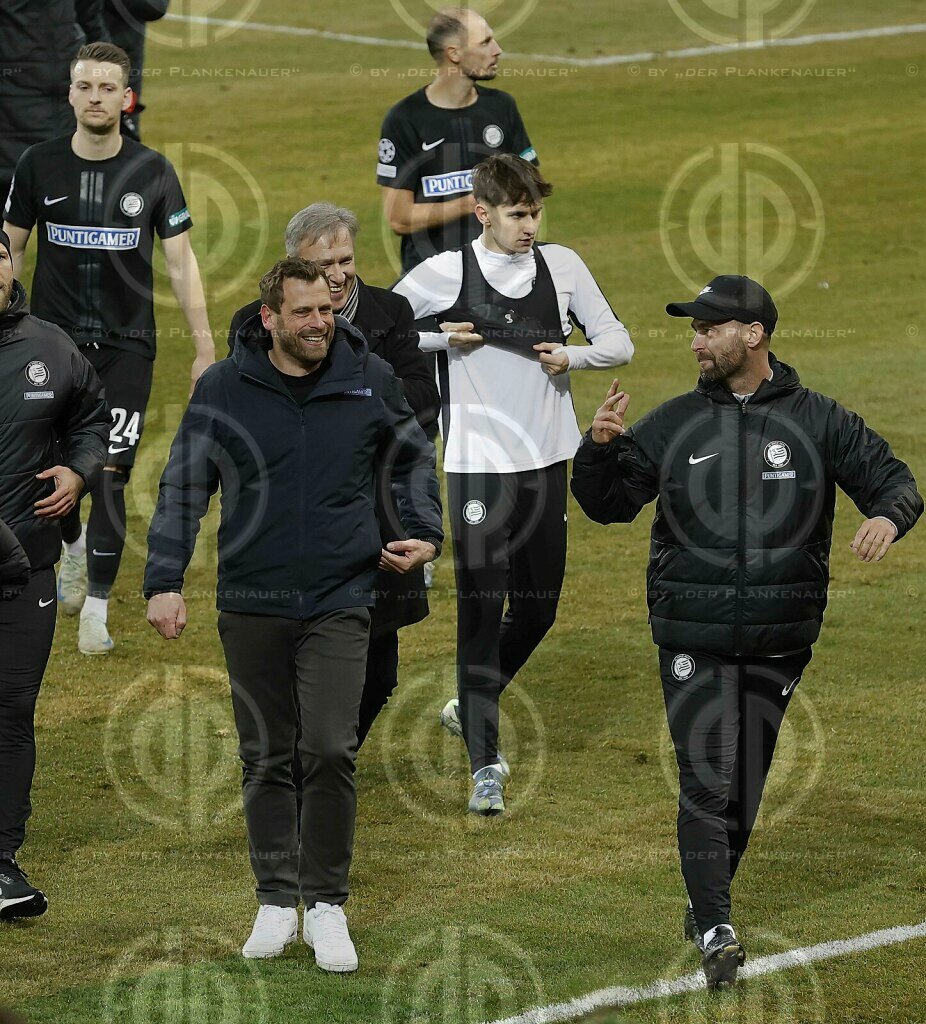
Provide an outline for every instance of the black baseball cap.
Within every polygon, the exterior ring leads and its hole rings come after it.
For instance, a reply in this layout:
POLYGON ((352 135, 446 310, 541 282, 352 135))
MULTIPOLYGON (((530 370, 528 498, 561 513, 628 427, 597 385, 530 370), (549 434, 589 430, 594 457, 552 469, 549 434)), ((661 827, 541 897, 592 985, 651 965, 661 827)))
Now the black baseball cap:
POLYGON ((760 322, 767 334, 771 336, 777 324, 778 311, 770 295, 762 285, 746 276, 738 275, 722 275, 714 278, 692 302, 671 303, 666 306, 667 313, 672 316, 719 322, 734 320, 744 323, 760 322))

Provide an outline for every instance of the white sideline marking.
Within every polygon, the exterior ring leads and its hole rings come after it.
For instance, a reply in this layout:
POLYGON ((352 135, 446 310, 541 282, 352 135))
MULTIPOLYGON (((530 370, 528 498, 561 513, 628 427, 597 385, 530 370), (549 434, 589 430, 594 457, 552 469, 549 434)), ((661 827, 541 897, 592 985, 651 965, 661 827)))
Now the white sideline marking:
MULTIPOLYGON (((704 976, 700 972, 669 981, 658 981, 646 986, 637 988, 615 987, 599 990, 570 1001, 532 1009, 516 1016, 493 1022, 491 1024, 550 1024, 573 1020, 599 1010, 620 1008, 665 997, 704 989, 704 976)), ((754 977, 818 961, 907 941, 926 936, 926 922, 913 926, 900 926, 868 933, 851 939, 830 941, 748 961, 738 974, 741 979, 754 977)))
MULTIPOLYGON (((921 33, 926 32, 926 23, 907 24, 856 30, 827 32, 809 35, 677 49, 664 51, 643 51, 638 53, 609 55, 587 58, 542 54, 508 53, 510 58, 556 63, 579 67, 592 67, 642 63, 662 59, 678 59, 775 48, 803 46, 823 42, 838 42, 921 33)), ((412 49, 424 52, 424 41, 383 38, 342 33, 304 27, 167 13, 163 19, 206 25, 246 29, 254 31, 316 38, 362 45, 412 49)))

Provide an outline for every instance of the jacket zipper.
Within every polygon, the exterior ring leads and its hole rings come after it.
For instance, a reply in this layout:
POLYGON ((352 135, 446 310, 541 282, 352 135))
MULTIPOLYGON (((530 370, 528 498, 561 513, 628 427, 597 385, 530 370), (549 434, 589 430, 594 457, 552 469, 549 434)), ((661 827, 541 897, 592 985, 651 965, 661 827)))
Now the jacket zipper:
POLYGON ((746 421, 747 410, 745 402, 738 402, 740 410, 739 449, 738 516, 737 563, 737 587, 735 611, 735 629, 734 644, 737 656, 742 651, 743 606, 746 572, 745 562, 746 558, 746 441, 747 434, 746 421))
MULTIPOLYGON (((299 488, 300 497, 299 520, 299 545, 300 557, 298 565, 303 568, 306 564, 307 553, 305 549, 306 514, 306 482, 308 478, 305 462, 306 456, 305 417, 305 407, 301 405, 299 410, 300 420, 300 458, 301 476, 299 488)), ((300 570, 298 578, 299 588, 299 619, 305 618, 305 590, 300 570)))
MULTIPOLYGON (((296 406, 299 412, 300 424, 300 470, 299 493, 299 565, 303 566, 305 562, 306 479, 307 479, 305 460, 306 455, 304 406, 300 405, 289 391, 281 385, 278 387, 244 371, 239 371, 241 376, 264 388, 283 395, 289 403, 296 406)), ((301 575, 296 574, 298 612, 300 620, 305 618, 305 592, 301 575)))

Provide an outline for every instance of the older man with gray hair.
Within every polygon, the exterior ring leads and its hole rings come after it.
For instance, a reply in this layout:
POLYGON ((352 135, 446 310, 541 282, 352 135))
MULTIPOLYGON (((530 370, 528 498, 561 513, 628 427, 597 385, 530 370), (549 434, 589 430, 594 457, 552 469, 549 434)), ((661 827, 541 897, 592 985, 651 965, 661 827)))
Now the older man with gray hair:
MULTIPOLYGON (((334 313, 350 322, 364 334, 371 352, 389 362, 404 390, 405 398, 430 439, 434 439, 440 401, 435 381, 418 346, 419 340, 409 300, 390 291, 365 284, 357 274, 354 246, 360 223, 352 211, 329 202, 316 202, 293 215, 284 236, 287 255, 310 260, 322 269, 328 281, 334 313)), ((397 685, 398 659, 398 628, 423 620, 429 612, 422 568, 401 576, 382 570, 376 584, 376 605, 373 611, 365 683, 359 716, 358 745, 362 744, 374 720, 397 685)), ((263 344, 259 299, 236 311, 229 330, 229 347, 263 344)), ((390 493, 388 466, 382 466, 377 478, 377 514, 384 543, 405 538, 390 493)), ((297 756, 293 768, 301 778, 301 767, 297 756)))

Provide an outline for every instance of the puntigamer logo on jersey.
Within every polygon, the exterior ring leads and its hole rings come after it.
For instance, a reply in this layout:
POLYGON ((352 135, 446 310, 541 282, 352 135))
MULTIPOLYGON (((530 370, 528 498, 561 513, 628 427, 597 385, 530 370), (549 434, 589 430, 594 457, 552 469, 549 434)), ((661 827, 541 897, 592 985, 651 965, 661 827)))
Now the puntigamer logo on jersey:
POLYGON ((425 198, 446 196, 467 193, 472 191, 472 170, 467 170, 422 177, 422 190, 425 198))
POLYGON ((63 225, 47 222, 48 241, 57 245, 84 249, 129 250, 138 247, 140 235, 140 228, 111 228, 63 225))

